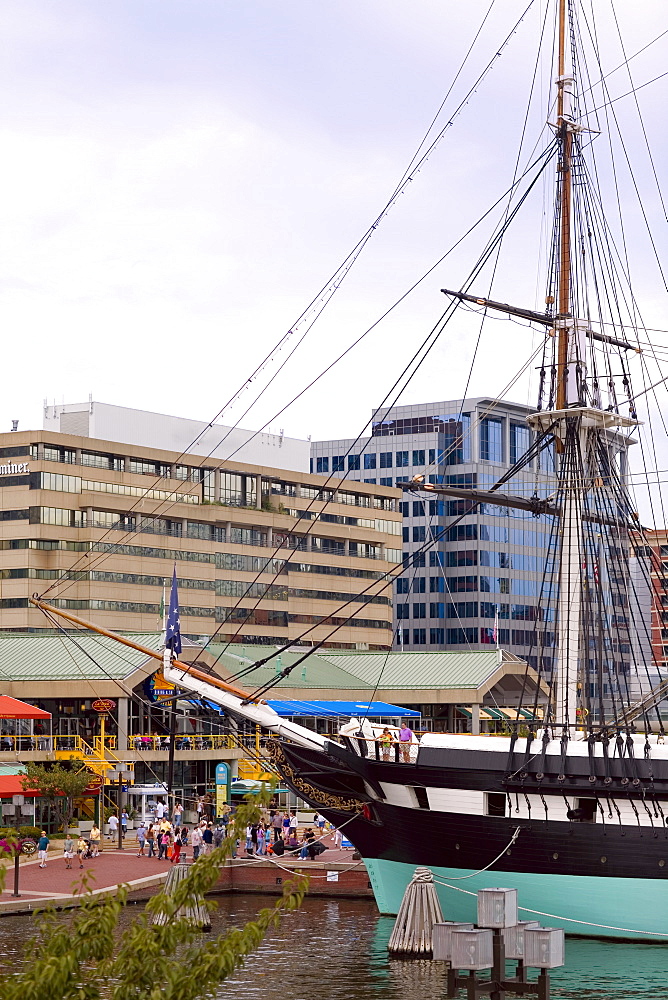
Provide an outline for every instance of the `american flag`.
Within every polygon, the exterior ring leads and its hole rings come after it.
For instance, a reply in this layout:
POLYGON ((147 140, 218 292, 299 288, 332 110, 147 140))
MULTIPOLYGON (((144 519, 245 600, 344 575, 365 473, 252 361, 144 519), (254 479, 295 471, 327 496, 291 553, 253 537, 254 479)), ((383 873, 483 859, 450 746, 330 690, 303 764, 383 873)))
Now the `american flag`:
POLYGON ((182 649, 179 612, 176 567, 174 564, 173 575, 170 594, 170 598, 168 616, 166 626, 166 633, 165 644, 167 648, 171 649, 174 654, 179 655, 182 649))

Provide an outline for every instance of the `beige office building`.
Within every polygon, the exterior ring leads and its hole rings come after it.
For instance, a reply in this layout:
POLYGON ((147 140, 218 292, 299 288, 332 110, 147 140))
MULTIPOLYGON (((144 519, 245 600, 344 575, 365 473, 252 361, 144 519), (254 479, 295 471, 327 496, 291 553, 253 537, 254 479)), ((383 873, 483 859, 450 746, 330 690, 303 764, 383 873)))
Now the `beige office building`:
POLYGON ((13 432, 0 434, 0 629, 22 631, 53 629, 54 625, 27 601, 36 592, 51 603, 113 630, 154 632, 159 626, 162 597, 177 562, 182 634, 195 638, 216 634, 224 642, 282 644, 290 640, 309 645, 324 639, 331 648, 381 650, 392 646, 391 575, 400 571, 401 521, 395 489, 289 471, 46 430, 13 432))

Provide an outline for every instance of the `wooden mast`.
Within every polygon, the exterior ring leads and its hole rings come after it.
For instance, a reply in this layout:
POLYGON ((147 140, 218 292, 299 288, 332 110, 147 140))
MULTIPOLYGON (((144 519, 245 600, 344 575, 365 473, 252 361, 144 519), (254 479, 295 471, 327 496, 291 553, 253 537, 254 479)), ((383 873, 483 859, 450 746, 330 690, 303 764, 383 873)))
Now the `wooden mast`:
MULTIPOLYGON (((114 632, 110 631, 53 606, 35 597, 27 598, 34 606, 47 613, 58 616, 64 619, 103 636, 110 638, 121 644, 138 651, 162 663, 163 659, 163 652, 154 650, 114 632)), ((224 691, 251 703, 263 703, 260 699, 255 698, 245 691, 227 683, 218 677, 204 672, 189 664, 178 660, 173 660, 171 665, 188 673, 192 676, 224 691)))
MULTIPOLYGON (((559 168, 561 175, 560 198, 560 238, 558 304, 558 316, 562 321, 571 315, 570 233, 571 225, 571 170, 572 132, 565 114, 566 56, 566 14, 567 0, 559 0, 559 19, 557 101, 557 124, 561 145, 561 154, 559 168)), ((564 321, 558 327, 557 364, 557 396, 556 407, 559 411, 567 406, 567 365, 569 345, 569 329, 564 321)))

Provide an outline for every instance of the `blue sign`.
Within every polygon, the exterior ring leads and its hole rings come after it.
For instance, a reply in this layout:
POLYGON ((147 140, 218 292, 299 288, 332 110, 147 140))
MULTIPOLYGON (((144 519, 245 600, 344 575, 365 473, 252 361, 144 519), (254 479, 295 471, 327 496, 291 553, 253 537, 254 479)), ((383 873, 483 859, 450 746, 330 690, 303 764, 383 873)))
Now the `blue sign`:
POLYGON ((230 770, 228 764, 224 762, 217 763, 215 772, 216 792, 216 815, 221 817, 224 807, 228 801, 230 778, 230 770))

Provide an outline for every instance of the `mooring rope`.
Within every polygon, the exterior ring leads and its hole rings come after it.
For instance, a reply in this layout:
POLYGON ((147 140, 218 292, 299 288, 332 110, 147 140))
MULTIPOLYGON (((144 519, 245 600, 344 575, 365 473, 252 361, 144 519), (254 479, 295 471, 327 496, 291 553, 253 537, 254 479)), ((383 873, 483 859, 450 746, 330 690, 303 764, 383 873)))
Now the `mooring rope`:
MULTIPOLYGON (((518 910, 527 913, 538 915, 565 922, 604 929, 617 931, 634 935, 644 935, 656 937, 668 938, 668 932, 663 932, 633 929, 602 924, 589 921, 580 920, 573 918, 537 910, 525 907, 518 906, 518 910)), ((472 896, 478 896, 475 892, 451 885, 434 877, 435 883, 472 896)))

